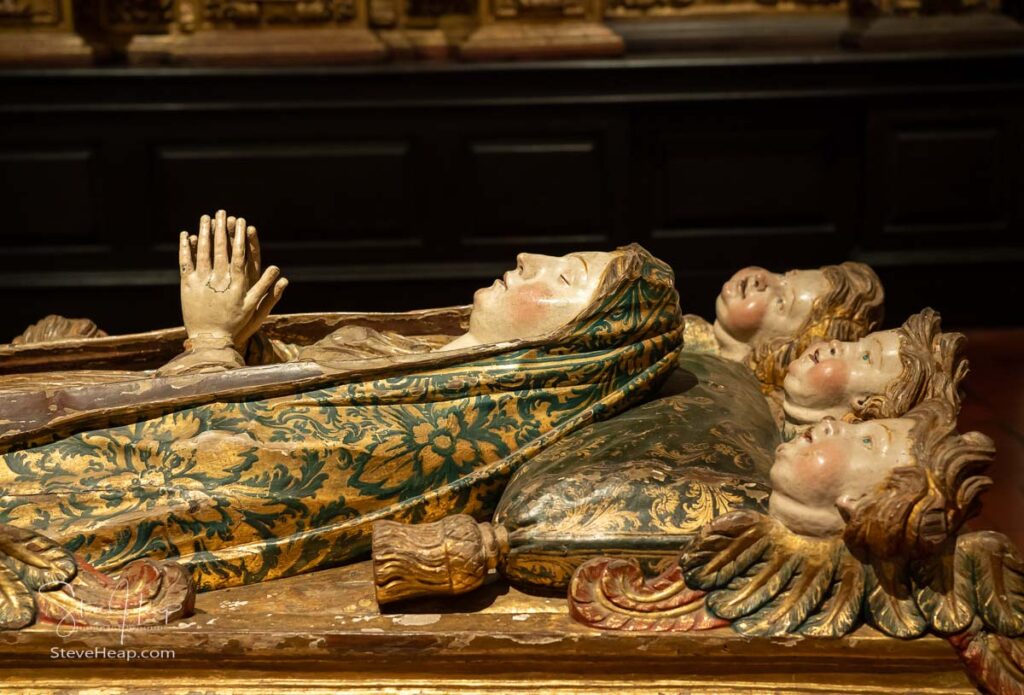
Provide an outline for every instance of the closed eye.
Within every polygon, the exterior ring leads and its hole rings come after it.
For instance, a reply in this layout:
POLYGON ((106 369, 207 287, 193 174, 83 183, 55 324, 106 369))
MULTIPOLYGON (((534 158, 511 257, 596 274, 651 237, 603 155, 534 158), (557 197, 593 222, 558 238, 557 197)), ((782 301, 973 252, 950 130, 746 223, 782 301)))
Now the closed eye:
POLYGON ((570 281, 567 278, 564 274, 562 274, 558 277, 567 285, 571 285, 570 281))

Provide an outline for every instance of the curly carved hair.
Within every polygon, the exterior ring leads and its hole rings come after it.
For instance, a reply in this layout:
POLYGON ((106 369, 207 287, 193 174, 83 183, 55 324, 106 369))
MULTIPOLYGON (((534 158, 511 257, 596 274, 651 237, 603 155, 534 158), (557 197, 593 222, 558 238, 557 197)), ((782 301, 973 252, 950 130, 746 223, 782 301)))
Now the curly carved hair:
POLYGON ((954 413, 959 413, 962 400, 961 383, 970 369, 964 353, 967 338, 961 333, 941 333, 941 316, 931 308, 927 308, 911 317, 896 331, 900 337, 899 355, 902 365, 901 374, 880 394, 876 394, 853 406, 853 417, 862 420, 901 417, 919 403, 931 398, 943 399, 952 406, 954 413))
POLYGON ((883 316, 884 291, 880 280, 871 268, 865 264, 856 262, 845 262, 839 265, 825 266, 821 269, 830 287, 829 292, 814 302, 810 314, 795 336, 781 336, 764 341, 754 346, 746 362, 767 388, 781 388, 790 362, 804 352, 811 344, 820 340, 858 340, 881 324, 883 316))
POLYGON ((992 461, 995 451, 993 441, 981 432, 956 433, 956 412, 952 404, 940 397, 922 402, 904 416, 914 422, 910 433, 913 463, 893 470, 881 489, 840 510, 846 521, 844 539, 852 548, 864 551, 874 558, 905 557, 925 557, 936 553, 980 508, 980 494, 992 485, 993 480, 982 474, 992 461))

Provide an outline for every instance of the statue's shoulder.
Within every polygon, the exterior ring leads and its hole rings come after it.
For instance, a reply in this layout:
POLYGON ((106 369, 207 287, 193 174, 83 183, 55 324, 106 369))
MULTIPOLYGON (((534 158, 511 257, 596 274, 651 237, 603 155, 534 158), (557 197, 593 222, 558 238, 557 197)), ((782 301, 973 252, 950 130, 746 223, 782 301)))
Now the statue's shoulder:
POLYGON ((700 316, 687 313, 684 317, 684 349, 688 351, 715 354, 719 354, 720 350, 714 334, 712 324, 700 316))

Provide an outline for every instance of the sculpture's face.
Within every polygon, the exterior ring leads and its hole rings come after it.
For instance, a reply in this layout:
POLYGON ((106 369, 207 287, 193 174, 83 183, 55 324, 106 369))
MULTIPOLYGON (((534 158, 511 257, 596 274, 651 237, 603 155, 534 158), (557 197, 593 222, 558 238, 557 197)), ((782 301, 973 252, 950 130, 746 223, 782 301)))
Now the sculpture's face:
POLYGON ((873 332, 856 342, 824 341, 813 344, 798 358, 789 365, 784 385, 787 402, 807 408, 822 410, 841 408, 847 412, 870 396, 882 394, 902 373, 900 354, 901 336, 896 330, 873 332))
POLYGON ((814 301, 829 292, 829 284, 821 270, 794 270, 780 275, 758 267, 748 267, 737 272, 723 287, 716 301, 716 328, 735 341, 752 344, 777 336, 795 336, 809 317, 814 301))
POLYGON ((866 495, 873 493, 884 485, 893 469, 912 463, 910 430, 915 422, 907 418, 883 419, 852 424, 830 419, 824 420, 778 448, 770 475, 773 491, 769 502, 771 514, 795 532, 810 535, 825 535, 841 531, 844 523, 838 508, 849 505, 866 495))
POLYGON ((579 252, 560 257, 524 253, 517 255, 517 269, 507 272, 490 286, 475 292, 470 321, 470 333, 483 344, 545 335, 567 324, 592 302, 603 273, 613 254, 602 252, 579 252))

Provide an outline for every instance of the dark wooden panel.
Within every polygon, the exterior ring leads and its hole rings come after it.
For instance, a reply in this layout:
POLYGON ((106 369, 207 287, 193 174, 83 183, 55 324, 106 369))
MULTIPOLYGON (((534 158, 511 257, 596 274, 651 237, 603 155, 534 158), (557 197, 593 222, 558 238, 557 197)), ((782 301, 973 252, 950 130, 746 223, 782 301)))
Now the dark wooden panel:
POLYGON ((890 142, 890 165, 888 169, 888 208, 887 233, 948 225, 1005 226, 1004 180, 1000 175, 1000 149, 1006 146, 1005 139, 998 128, 952 128, 940 130, 910 130, 893 133, 890 142))
POLYGON ((866 242, 876 247, 898 247, 927 243, 934 246, 997 245, 1012 243, 1017 192, 1024 181, 1020 172, 1018 135, 1006 113, 977 113, 965 108, 963 112, 945 111, 938 116, 923 114, 878 114, 873 118, 869 132, 869 154, 872 176, 868 183, 866 242))
POLYGON ((659 187, 661 219, 652 233, 655 237, 670 238, 708 236, 754 232, 830 233, 835 231, 836 223, 825 134, 821 132, 752 131, 740 132, 730 130, 725 132, 678 134, 667 135, 662 150, 662 180, 659 187))
POLYGON ((162 203, 161 238, 173 240, 175 232, 196 227, 198 215, 221 208, 244 215, 259 226, 274 231, 266 237, 267 248, 389 248, 398 245, 416 244, 419 240, 412 220, 418 201, 410 181, 411 145, 400 141, 251 144, 247 143, 161 147, 156 150, 156 198, 162 203))
POLYGON ((49 247, 70 244, 93 244, 98 242, 95 209, 94 150, 86 147, 64 148, 21 148, 0 150, 0 179, 5 189, 3 197, 3 222, 0 226, 0 246, 49 247))
POLYGON ((782 270, 856 258, 872 262, 886 281, 891 324, 928 302, 961 325, 1019 325, 1021 317, 990 298, 1014 295, 1024 255, 1024 51, 888 54, 837 52, 634 57, 622 60, 245 70, 111 69, 0 72, 0 152, 8 154, 2 169, 0 245, 0 336, 10 336, 48 311, 95 317, 113 332, 179 323, 174 246, 178 229, 194 227, 199 214, 224 206, 248 216, 264 233, 266 262, 278 264, 292 281, 280 311, 408 308, 465 302, 524 250, 557 253, 638 241, 674 266, 686 310, 709 315, 720 284, 738 267, 752 262, 782 270), (31 152, 58 153, 59 166, 21 161, 31 152), (894 234, 893 225, 915 226, 919 231, 894 234))
POLYGON ((778 268, 810 262, 829 262, 843 258, 848 252, 856 207, 858 159, 852 141, 856 132, 847 113, 808 112, 796 121, 777 112, 724 109, 712 116, 702 113, 657 119, 650 124, 645 191, 647 218, 646 235, 654 247, 680 246, 681 268, 734 268, 753 263, 778 268))
POLYGON ((604 156, 600 143, 588 138, 477 139, 468 144, 470 162, 469 177, 471 214, 463 243, 471 246, 490 245, 589 243, 606 241, 610 237, 607 215, 607 187, 609 183, 604 156))

